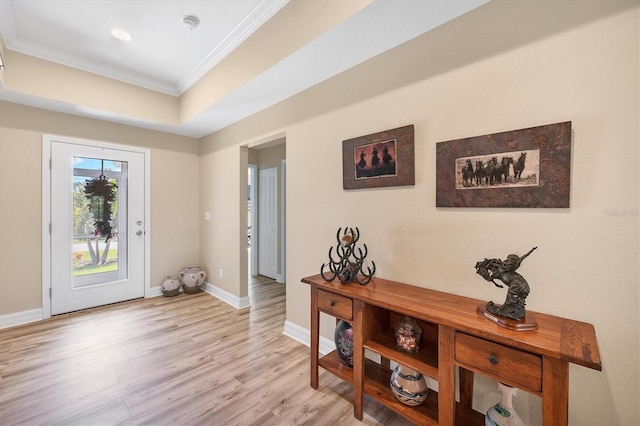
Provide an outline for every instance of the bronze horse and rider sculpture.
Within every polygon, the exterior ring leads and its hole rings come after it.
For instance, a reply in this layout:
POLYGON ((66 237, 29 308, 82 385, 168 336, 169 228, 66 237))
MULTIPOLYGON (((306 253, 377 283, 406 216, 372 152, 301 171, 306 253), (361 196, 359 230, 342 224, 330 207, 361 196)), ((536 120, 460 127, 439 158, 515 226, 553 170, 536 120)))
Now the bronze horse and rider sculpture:
POLYGON ((504 261, 498 258, 490 259, 485 258, 484 260, 475 264, 476 273, 482 276, 485 280, 493 283, 497 287, 501 288, 505 287, 494 280, 499 280, 508 287, 507 293, 505 301, 502 305, 496 305, 491 301, 487 303, 486 310, 496 315, 517 320, 522 319, 525 315, 525 300, 530 291, 527 281, 516 271, 520 266, 523 260, 531 254, 538 247, 534 247, 529 252, 522 256, 511 254, 504 261))

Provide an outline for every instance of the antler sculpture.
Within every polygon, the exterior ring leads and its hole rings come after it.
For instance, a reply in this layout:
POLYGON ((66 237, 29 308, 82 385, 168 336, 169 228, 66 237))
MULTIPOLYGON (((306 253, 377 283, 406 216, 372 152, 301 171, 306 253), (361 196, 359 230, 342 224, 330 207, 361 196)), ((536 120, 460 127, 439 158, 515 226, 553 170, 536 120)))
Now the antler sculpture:
POLYGON ((371 281, 376 269, 375 262, 372 261, 373 271, 369 266, 366 273, 363 268, 368 251, 366 244, 363 244, 364 253, 361 248, 356 248, 356 244, 360 236, 359 229, 356 227, 354 232, 353 228, 344 227, 344 233, 340 227, 336 235, 337 242, 336 247, 336 253, 339 257, 338 261, 333 259, 333 245, 329 250, 329 261, 328 265, 323 263, 321 269, 321 275, 325 281, 332 281, 337 277, 343 283, 356 282, 361 285, 366 285, 371 281), (330 274, 325 275, 324 267, 328 266, 330 274))

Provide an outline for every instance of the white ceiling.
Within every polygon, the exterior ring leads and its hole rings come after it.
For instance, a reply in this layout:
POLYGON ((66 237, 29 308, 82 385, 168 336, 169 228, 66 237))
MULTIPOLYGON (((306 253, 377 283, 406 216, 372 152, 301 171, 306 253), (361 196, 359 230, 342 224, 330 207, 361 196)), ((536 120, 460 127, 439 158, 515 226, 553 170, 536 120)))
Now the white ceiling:
POLYGON ((217 0, 213 1, 103 0, 81 1, 73 0, 1 0, 0 5, 0 25, 2 38, 9 49, 137 85, 171 95, 181 94, 286 4, 286 0, 217 0), (133 38, 130 42, 120 41, 111 35, 112 28, 121 28, 129 31, 133 38), (201 23, 194 32, 184 26, 182 20, 187 15, 197 16, 201 23))
MULTIPOLYGON (((94 73, 174 96, 182 94, 263 24, 287 4, 289 0, 84 0, 0 0, 0 34, 7 49, 94 73), (123 42, 114 38, 109 31, 116 26, 125 29, 133 36, 132 42, 123 42), (195 31, 188 30, 181 21, 185 15, 196 15, 201 23, 195 31)), ((135 118, 9 91, 0 86, 0 99, 54 110, 195 137, 204 136, 281 101, 440 25, 485 3, 490 0, 377 0, 245 84, 189 121, 177 126, 143 121, 135 118)))

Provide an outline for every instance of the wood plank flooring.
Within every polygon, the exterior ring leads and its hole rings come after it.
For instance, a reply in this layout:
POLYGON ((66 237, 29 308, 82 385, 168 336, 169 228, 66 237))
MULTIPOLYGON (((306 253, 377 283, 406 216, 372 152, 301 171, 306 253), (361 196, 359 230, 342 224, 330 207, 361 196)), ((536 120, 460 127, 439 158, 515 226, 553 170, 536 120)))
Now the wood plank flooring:
MULTIPOLYGON (((266 278, 257 278, 250 285, 251 309, 237 310, 206 293, 136 300, 59 316, 43 321, 0 331, 0 425, 342 425, 362 424, 353 417, 352 388, 321 369, 319 390, 313 390, 309 384, 309 348, 282 334, 285 317, 285 286, 266 278)), ((375 401, 365 399, 365 415, 362 425, 404 425, 408 423, 375 401)))

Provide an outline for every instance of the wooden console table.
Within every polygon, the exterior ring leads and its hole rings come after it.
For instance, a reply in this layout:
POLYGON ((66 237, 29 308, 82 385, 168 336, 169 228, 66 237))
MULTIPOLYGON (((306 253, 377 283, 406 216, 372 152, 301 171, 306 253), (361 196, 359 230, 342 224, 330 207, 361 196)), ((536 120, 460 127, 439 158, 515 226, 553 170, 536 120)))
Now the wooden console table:
POLYGON ((539 329, 531 331, 512 331, 495 324, 477 314, 476 309, 483 301, 376 278, 365 286, 324 281, 319 274, 301 279, 311 286, 311 386, 316 390, 319 384, 318 367, 322 367, 353 386, 355 418, 363 420, 363 394, 368 395, 416 424, 471 425, 484 423, 484 415, 472 410, 473 374, 479 373, 542 398, 543 419, 544 425, 566 425, 568 421, 568 398, 569 362, 598 370, 602 369, 594 328, 591 324, 528 311, 527 317, 535 316, 539 329), (407 406, 396 400, 390 388, 390 360, 405 365, 438 381, 438 393, 430 389, 426 401, 417 407, 407 406), (354 344, 353 368, 341 364, 335 351, 319 358, 319 321, 320 311, 352 323, 354 344), (402 353, 395 348, 394 324, 405 315, 414 318, 423 330, 419 353, 413 354, 402 353), (381 364, 365 359, 365 348, 381 356, 381 364), (460 402, 455 401, 455 370, 458 366, 459 372, 460 402))

